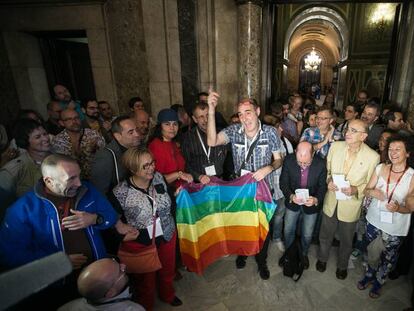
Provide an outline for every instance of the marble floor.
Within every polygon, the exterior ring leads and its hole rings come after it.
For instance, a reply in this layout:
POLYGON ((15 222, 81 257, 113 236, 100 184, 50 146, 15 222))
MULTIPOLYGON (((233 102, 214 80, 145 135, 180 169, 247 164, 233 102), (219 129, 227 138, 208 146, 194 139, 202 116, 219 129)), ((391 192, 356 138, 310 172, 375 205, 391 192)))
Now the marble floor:
POLYGON ((338 280, 335 275, 336 265, 336 248, 332 248, 327 270, 322 274, 315 269, 317 247, 312 245, 309 253, 310 269, 305 271, 302 277, 296 284, 292 279, 285 277, 277 262, 281 254, 275 245, 270 245, 268 263, 271 275, 269 280, 261 280, 257 272, 257 266, 253 257, 249 257, 245 269, 239 271, 235 267, 235 256, 225 257, 208 267, 202 277, 192 273, 182 270, 183 278, 175 283, 177 295, 183 301, 183 305, 179 307, 172 307, 159 301, 156 302, 155 310, 174 310, 178 311, 191 310, 216 311, 239 310, 329 310, 372 310, 397 311, 408 307, 412 288, 409 279, 403 276, 396 280, 387 282, 383 288, 381 297, 377 299, 371 299, 368 295, 368 290, 360 291, 355 287, 363 272, 363 267, 359 260, 353 261, 356 268, 349 270, 347 280, 338 280))

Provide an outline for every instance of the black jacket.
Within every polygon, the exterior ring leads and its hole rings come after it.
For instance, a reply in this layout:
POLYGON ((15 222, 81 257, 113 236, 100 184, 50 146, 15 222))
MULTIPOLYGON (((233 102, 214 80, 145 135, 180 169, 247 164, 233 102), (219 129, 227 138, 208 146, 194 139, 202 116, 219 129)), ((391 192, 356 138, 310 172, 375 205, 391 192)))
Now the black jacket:
POLYGON ((107 196, 118 183, 116 173, 115 165, 117 166, 118 170, 119 181, 123 181, 127 176, 128 172, 123 166, 121 162, 122 155, 126 150, 126 148, 122 148, 114 138, 106 147, 102 148, 96 152, 94 160, 92 165, 91 174, 90 180, 94 186, 103 194, 107 196), (113 155, 109 149, 110 149, 114 152, 116 160, 116 165, 115 163, 113 155))
MULTIPOLYGON (((318 212, 323 205, 323 201, 327 188, 326 180, 327 176, 326 163, 323 159, 316 155, 315 155, 309 168, 307 187, 306 187, 309 191, 309 195, 318 198, 318 206, 314 206, 308 207, 303 205, 303 209, 306 214, 312 214, 318 212)), ((297 211, 302 207, 294 203, 290 203, 290 195, 295 194, 295 190, 300 188, 300 167, 297 163, 296 158, 296 153, 290 154, 285 158, 280 179, 280 187, 284 195, 287 208, 293 211, 297 211)))

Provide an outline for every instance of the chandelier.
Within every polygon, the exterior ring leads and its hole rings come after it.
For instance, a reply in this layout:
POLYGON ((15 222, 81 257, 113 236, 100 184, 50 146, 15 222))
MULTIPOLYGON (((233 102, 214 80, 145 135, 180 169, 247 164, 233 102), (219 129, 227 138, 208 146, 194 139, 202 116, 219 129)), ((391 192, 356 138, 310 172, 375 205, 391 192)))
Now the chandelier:
POLYGON ((304 66, 305 70, 308 71, 317 71, 321 62, 321 58, 319 57, 315 51, 315 48, 313 47, 311 52, 309 55, 308 54, 304 60, 305 65, 304 66))
POLYGON ((381 3, 383 4, 378 4, 375 11, 373 12, 369 21, 373 29, 377 31, 378 39, 382 39, 384 34, 385 30, 390 27, 390 24, 394 17, 395 11, 394 7, 392 4, 386 3, 381 3))

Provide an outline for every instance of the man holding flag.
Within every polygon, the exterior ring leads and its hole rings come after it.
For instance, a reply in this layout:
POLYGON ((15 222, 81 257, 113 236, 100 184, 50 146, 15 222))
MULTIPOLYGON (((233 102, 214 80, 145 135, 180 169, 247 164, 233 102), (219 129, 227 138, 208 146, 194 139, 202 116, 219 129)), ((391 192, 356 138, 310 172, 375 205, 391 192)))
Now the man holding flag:
MULTIPOLYGON (((265 179, 272 193, 274 188, 273 172, 282 165, 282 145, 275 128, 267 125, 262 125, 259 119, 260 112, 260 108, 255 99, 243 99, 238 104, 238 113, 241 123, 231 125, 218 133, 216 131, 216 125, 214 116, 219 97, 218 93, 210 91, 208 98, 209 112, 208 110, 207 141, 208 145, 212 147, 231 143, 235 172, 240 176, 251 173, 253 178, 258 181, 265 179)), ((256 260, 260 277, 265 280, 269 278, 270 274, 266 263, 270 235, 268 234, 261 250, 256 256, 256 260)), ((247 256, 238 255, 236 262, 236 268, 241 269, 245 268, 247 256)))

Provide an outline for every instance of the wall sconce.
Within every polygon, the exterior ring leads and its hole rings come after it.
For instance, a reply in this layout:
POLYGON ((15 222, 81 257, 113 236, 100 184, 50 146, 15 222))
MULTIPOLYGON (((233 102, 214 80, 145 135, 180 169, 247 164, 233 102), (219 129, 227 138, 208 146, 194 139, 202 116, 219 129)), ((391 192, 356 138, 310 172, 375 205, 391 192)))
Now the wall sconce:
POLYGON ((384 34, 385 30, 389 23, 393 20, 395 12, 395 7, 393 4, 387 3, 380 3, 382 4, 377 4, 377 5, 372 14, 369 20, 372 26, 377 32, 379 38, 382 38, 384 34))

